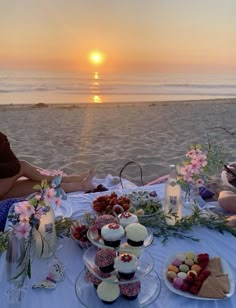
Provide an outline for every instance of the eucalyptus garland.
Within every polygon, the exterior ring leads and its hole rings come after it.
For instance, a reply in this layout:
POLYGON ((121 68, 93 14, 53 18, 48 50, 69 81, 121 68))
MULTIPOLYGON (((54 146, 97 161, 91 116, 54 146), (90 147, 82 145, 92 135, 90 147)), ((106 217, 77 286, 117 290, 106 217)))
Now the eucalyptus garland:
POLYGON ((191 228, 198 226, 203 226, 221 233, 228 232, 236 237, 236 229, 230 226, 226 216, 219 214, 201 211, 198 207, 194 206, 192 214, 184 217, 178 220, 176 215, 171 212, 171 211, 166 214, 160 209, 156 214, 151 217, 146 219, 142 219, 142 224, 152 229, 154 236, 162 239, 161 243, 165 244, 169 238, 173 237, 177 238, 186 239, 190 239, 194 241, 199 241, 199 239, 185 233, 193 230, 191 228), (175 220, 175 225, 170 225, 166 222, 171 218, 175 220))

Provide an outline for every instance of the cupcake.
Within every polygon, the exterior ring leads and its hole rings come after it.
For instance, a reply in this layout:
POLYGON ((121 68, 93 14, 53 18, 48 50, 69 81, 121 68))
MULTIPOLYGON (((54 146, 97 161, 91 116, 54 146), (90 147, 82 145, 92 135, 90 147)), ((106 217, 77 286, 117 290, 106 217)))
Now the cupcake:
POLYGON ((96 253, 94 261, 95 263, 99 268, 101 272, 105 273, 109 273, 113 271, 114 269, 114 261, 116 256, 116 252, 114 250, 110 249, 101 249, 96 252, 96 253))
MULTIPOLYGON (((138 281, 132 282, 132 279, 130 283, 122 284, 120 284, 120 292, 123 296, 124 297, 129 300, 133 300, 137 298, 138 294, 139 293, 141 289, 141 285, 140 281, 138 281)), ((123 281, 125 280, 121 280, 119 281, 123 281)))
POLYGON ((132 223, 127 226, 125 230, 126 230, 127 243, 132 246, 138 247, 143 245, 145 239, 148 235, 148 232, 145 226, 144 226, 139 223, 132 223))
POLYGON ((113 247, 115 248, 119 246, 121 241, 122 235, 123 237, 125 233, 123 227, 120 225, 116 223, 111 223, 102 227, 101 232, 102 237, 104 241, 104 244, 108 246, 113 247))
POLYGON ((107 214, 104 215, 100 216, 96 219, 95 224, 96 227, 98 231, 99 235, 101 235, 101 231, 102 227, 110 223, 118 223, 117 217, 116 219, 114 216, 107 214))
POLYGON ((130 224, 133 223, 137 223, 138 221, 138 217, 135 215, 129 212, 123 212, 122 214, 118 215, 119 221, 121 226, 124 228, 130 224))
POLYGON ((100 299, 105 303, 107 304, 111 304, 114 303, 119 296, 120 294, 120 289, 118 285, 117 284, 109 283, 104 281, 100 283, 97 288, 97 294, 100 299))
POLYGON ((133 278, 138 264, 138 260, 136 256, 130 253, 123 253, 121 254, 115 258, 114 267, 118 272, 120 280, 121 279, 129 279, 133 278))
MULTIPOLYGON (((93 284, 96 289, 97 287, 102 281, 102 280, 98 278, 93 274, 89 271, 86 271, 85 276, 85 281, 89 283, 92 283, 93 284)), ((102 278, 106 278, 110 277, 110 273, 105 273, 101 272, 99 268, 98 267, 94 267, 93 269, 94 273, 98 275, 98 276, 102 278)))
POLYGON ((143 248, 141 247, 137 247, 131 246, 126 242, 122 244, 119 249, 119 253, 127 253, 127 252, 132 254, 136 256, 138 258, 139 258, 143 250, 143 248))

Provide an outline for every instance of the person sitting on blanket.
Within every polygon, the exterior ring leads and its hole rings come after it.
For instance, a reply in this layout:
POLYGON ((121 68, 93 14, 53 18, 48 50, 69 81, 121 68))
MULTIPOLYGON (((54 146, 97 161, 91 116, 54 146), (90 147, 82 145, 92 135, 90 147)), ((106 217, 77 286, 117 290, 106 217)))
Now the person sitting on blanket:
POLYGON ((33 165, 28 162, 23 160, 19 160, 13 152, 10 146, 8 139, 4 134, 0 132, 0 200, 4 200, 10 198, 14 198, 23 196, 28 195, 36 191, 32 188, 39 183, 44 179, 45 179, 50 183, 56 175, 62 174, 62 179, 61 186, 65 192, 84 191, 89 190, 94 188, 92 182, 94 175, 94 169, 90 169, 88 172, 77 175, 67 175, 62 172, 58 171, 50 173, 48 171, 33 165))
MULTIPOLYGON (((224 169, 223 174, 226 173, 226 176, 228 184, 230 190, 224 190, 219 193, 218 200, 219 204, 225 211, 229 212, 236 213, 236 188, 231 184, 235 183, 236 179, 236 177, 234 176, 226 170, 225 171, 224 169)), ((236 173, 236 162, 232 163, 227 167, 232 170, 235 175, 236 173)))

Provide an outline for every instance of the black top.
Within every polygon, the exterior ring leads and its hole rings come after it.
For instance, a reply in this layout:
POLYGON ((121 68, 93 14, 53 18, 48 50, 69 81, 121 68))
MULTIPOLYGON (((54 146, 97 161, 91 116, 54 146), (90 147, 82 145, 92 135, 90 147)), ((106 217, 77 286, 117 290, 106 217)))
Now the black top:
POLYGON ((0 179, 13 177, 14 176, 18 174, 20 170, 20 162, 12 151, 10 145, 10 144, 6 136, 0 132, 0 179))

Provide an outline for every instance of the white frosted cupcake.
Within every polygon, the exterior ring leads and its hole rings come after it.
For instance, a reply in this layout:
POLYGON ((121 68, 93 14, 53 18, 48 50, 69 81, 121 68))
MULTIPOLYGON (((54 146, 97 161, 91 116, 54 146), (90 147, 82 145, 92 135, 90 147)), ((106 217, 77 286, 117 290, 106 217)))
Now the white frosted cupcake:
POLYGON ((129 224, 138 222, 138 217, 135 215, 129 212, 124 212, 118 216, 120 223, 124 228, 129 225, 129 224))
POLYGON ((148 233, 147 228, 139 223, 132 223, 127 226, 125 230, 126 232, 127 243, 132 246, 138 247, 143 245, 145 239, 148 235, 148 233))
POLYGON ((101 232, 102 237, 105 245, 116 248, 117 247, 120 245, 121 239, 124 236, 125 232, 122 226, 116 223, 111 223, 102 227, 101 232))
POLYGON ((118 298, 120 294, 120 290, 119 285, 110 283, 103 281, 98 285, 97 290, 97 294, 100 299, 105 303, 111 304, 112 303, 118 298))
POLYGON ((130 253, 123 253, 121 254, 115 258, 114 267, 118 272, 120 280, 121 279, 129 279, 133 278, 138 265, 138 260, 136 256, 130 253))

